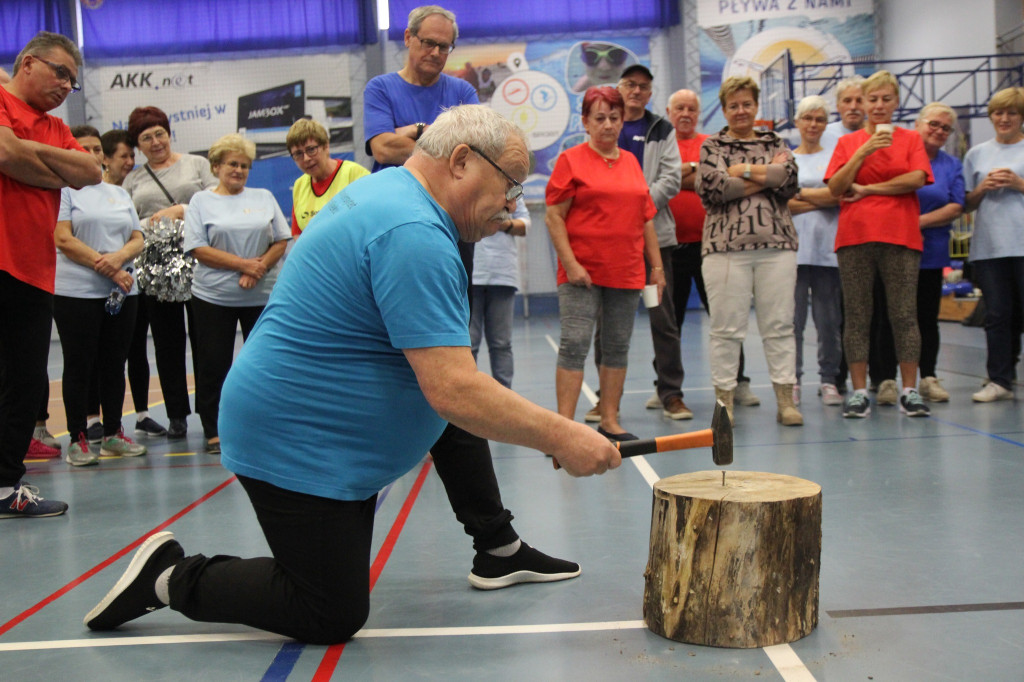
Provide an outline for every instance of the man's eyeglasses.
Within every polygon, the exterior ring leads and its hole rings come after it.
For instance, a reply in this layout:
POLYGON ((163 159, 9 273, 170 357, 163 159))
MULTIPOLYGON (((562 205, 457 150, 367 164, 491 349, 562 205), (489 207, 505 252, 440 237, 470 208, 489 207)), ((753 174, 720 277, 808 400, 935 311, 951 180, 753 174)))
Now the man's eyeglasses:
POLYGON ((522 184, 507 174, 502 168, 486 155, 478 148, 473 145, 466 145, 478 155, 485 160, 497 170, 511 183, 511 187, 507 189, 505 195, 506 201, 514 201, 518 199, 523 195, 524 189, 522 184))
POLYGON ((622 65, 628 57, 628 53, 624 50, 615 46, 604 50, 594 46, 587 46, 582 49, 581 59, 588 66, 595 66, 602 58, 612 65, 617 66, 622 65))
POLYGON ((452 52, 455 48, 455 43, 440 43, 430 39, 424 39, 415 34, 412 34, 420 41, 421 46, 425 48, 427 52, 432 52, 435 48, 438 49, 440 54, 446 55, 452 52))
POLYGON ((637 88, 642 92, 648 92, 652 90, 652 84, 647 82, 638 82, 630 80, 621 81, 623 87, 627 92, 637 88))
POLYGON ((296 161, 300 161, 306 156, 314 157, 323 146, 318 144, 309 146, 303 149, 297 149, 291 152, 291 157, 296 161))
POLYGON ((938 121, 933 120, 925 121, 926 125, 933 131, 938 131, 940 130, 946 134, 950 134, 954 129, 953 127, 947 124, 943 124, 938 121))
POLYGON ((63 65, 48 61, 34 55, 30 56, 52 68, 59 82, 65 82, 69 83, 72 91, 77 92, 83 89, 81 85, 71 73, 68 68, 63 65))

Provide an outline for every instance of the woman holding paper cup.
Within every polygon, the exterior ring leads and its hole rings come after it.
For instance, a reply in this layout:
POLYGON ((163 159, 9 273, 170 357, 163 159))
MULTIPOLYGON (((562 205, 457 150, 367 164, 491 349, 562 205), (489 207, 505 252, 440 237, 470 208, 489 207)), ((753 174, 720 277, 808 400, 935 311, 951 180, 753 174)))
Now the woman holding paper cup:
POLYGON ((901 412, 912 417, 929 417, 929 410, 916 389, 921 342, 916 313, 918 273, 923 244, 916 191, 933 180, 931 165, 921 137, 916 131, 892 126, 892 116, 899 104, 899 85, 893 75, 885 70, 875 73, 862 83, 868 119, 863 129, 840 138, 825 177, 832 195, 841 198, 836 250, 844 302, 844 347, 854 390, 844 405, 845 418, 862 418, 871 414, 867 388, 867 367, 873 299, 872 292, 876 274, 882 278, 903 386, 900 402, 901 412))
POLYGON ((753 303, 778 406, 777 421, 784 425, 800 425, 804 422, 792 399, 795 380, 794 297, 797 268, 797 237, 787 203, 798 191, 798 167, 785 142, 774 132, 754 129, 760 89, 750 77, 730 77, 723 83, 719 95, 728 127, 706 139, 701 146, 696 188, 706 210, 702 247, 702 273, 706 288, 711 325, 710 340, 711 374, 717 398, 725 404, 731 418, 741 349, 753 303))
POLYGON ((656 211, 637 159, 617 146, 623 124, 624 102, 616 89, 610 87, 591 87, 585 93, 582 106, 582 122, 589 140, 564 151, 558 158, 546 189, 546 221, 559 262, 557 275, 561 336, 556 375, 556 391, 559 414, 573 420, 583 380, 584 366, 596 323, 601 325, 601 364, 599 368, 601 422, 598 431, 615 442, 637 439, 618 423, 618 408, 623 389, 638 292, 647 284, 656 286, 654 301, 648 293, 647 301, 658 303, 665 281, 653 219, 656 211))

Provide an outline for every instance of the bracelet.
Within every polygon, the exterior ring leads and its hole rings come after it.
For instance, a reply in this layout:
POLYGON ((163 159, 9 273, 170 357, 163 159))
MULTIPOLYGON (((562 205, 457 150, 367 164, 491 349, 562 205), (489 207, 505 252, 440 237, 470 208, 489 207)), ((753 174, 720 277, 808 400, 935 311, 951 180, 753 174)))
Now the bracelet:
POLYGON ((653 271, 662 271, 665 269, 661 266, 655 266, 650 269, 653 271))

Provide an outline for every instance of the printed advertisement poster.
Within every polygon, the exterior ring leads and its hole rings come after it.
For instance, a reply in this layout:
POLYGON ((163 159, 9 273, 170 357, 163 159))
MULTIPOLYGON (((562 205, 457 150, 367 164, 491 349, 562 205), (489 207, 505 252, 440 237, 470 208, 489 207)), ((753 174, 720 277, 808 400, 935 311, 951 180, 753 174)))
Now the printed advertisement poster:
MULTIPOLYGON (((872 0, 698 0, 698 20, 701 26, 700 41, 703 114, 702 131, 709 133, 716 132, 726 125, 717 99, 722 80, 731 76, 749 76, 758 81, 762 90, 760 118, 771 118, 772 110, 785 107, 774 95, 780 89, 772 83, 785 78, 785 74, 772 68, 787 48, 796 64, 823 64, 821 69, 810 74, 814 77, 839 80, 854 75, 855 71, 850 62, 873 59, 875 27, 872 0), (831 62, 847 62, 845 67, 823 66, 831 62)), ((792 97, 798 101, 805 93, 797 88, 792 97)), ((833 94, 826 92, 826 99, 834 102, 833 94)))
MULTIPOLYGON (((464 79, 476 88, 481 101, 517 123, 526 132, 530 148, 536 157, 536 168, 525 184, 527 200, 542 200, 547 181, 560 151, 585 141, 580 115, 583 95, 588 87, 595 85, 616 85, 622 71, 632 63, 650 64, 648 39, 644 37, 605 38, 599 40, 541 41, 480 45, 462 45, 449 57, 446 73, 464 79)), ((659 88, 655 82, 655 98, 659 88)))

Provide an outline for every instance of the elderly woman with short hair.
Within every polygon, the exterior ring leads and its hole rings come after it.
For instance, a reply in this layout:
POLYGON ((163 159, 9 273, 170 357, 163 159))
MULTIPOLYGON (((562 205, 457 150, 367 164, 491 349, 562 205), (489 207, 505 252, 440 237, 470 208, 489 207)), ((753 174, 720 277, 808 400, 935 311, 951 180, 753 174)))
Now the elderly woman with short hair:
POLYGON ((910 130, 891 126, 892 116, 899 104, 899 86, 893 74, 883 70, 873 74, 862 83, 868 120, 864 129, 840 137, 825 176, 831 193, 841 199, 836 248, 844 302, 844 345, 854 391, 844 405, 844 418, 865 418, 871 413, 867 389, 867 366, 875 276, 880 276, 884 286, 904 391, 899 399, 901 411, 911 417, 928 417, 930 412, 916 389, 921 340, 916 317, 917 277, 923 244, 916 191, 934 179, 921 136, 910 130))
POLYGON ((297 238, 317 213, 339 192, 352 182, 370 174, 365 168, 353 161, 331 158, 328 131, 318 122, 308 119, 301 119, 292 124, 286 136, 286 145, 295 164, 304 174, 295 181, 293 188, 293 207, 291 219, 292 236, 297 238))
POLYGON ((797 238, 787 203, 798 191, 797 163, 783 140, 773 132, 754 128, 758 109, 759 86, 749 77, 730 77, 722 84, 719 97, 728 126, 705 140, 701 147, 699 173, 696 187, 707 212, 702 242, 702 272, 708 297, 711 324, 710 341, 711 372, 716 395, 732 413, 740 350, 748 325, 750 308, 753 301, 771 379, 777 399, 777 421, 784 425, 801 425, 804 420, 792 401, 795 379, 794 302, 797 238))
POLYGON ((833 149, 822 147, 822 141, 828 118, 828 105, 822 97, 813 95, 802 99, 796 108, 796 124, 802 141, 794 151, 799 169, 799 192, 788 203, 798 237, 797 268, 794 326, 796 345, 796 371, 797 383, 794 388, 794 403, 799 404, 803 362, 803 333, 806 326, 809 302, 818 338, 817 354, 822 402, 826 405, 841 405, 842 401, 837 384, 842 355, 842 322, 841 287, 834 245, 838 222, 838 202, 825 185, 824 177, 833 149))
POLYGON ((1020 88, 1007 88, 996 93, 988 103, 988 114, 995 130, 995 138, 970 148, 963 162, 966 192, 965 210, 976 212, 970 259, 986 305, 985 323, 988 383, 971 397, 978 403, 1014 399, 1013 385, 1017 355, 1013 350, 1019 343, 1019 331, 1014 329, 1014 316, 1021 314, 1021 302, 1024 298, 1024 158, 1024 95, 1020 88))
POLYGON ((247 188, 246 184, 255 154, 255 144, 237 134, 228 134, 213 144, 209 152, 210 167, 220 183, 213 189, 197 193, 190 202, 185 215, 184 250, 193 254, 197 261, 192 288, 196 343, 196 407, 203 425, 207 452, 219 455, 218 418, 221 389, 233 359, 236 329, 241 324, 243 339, 247 338, 267 302, 277 275, 277 265, 291 236, 287 221, 275 199, 268 190, 247 188))

